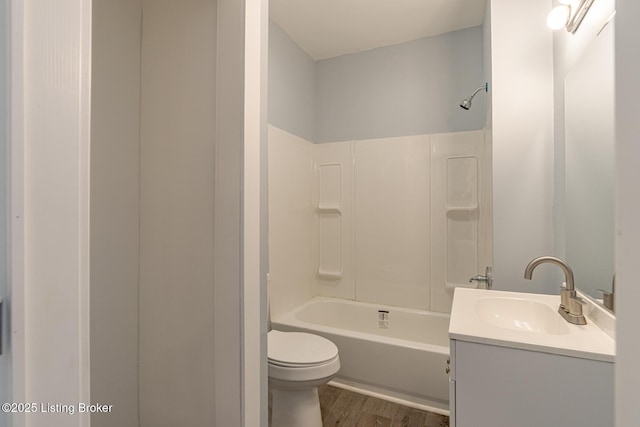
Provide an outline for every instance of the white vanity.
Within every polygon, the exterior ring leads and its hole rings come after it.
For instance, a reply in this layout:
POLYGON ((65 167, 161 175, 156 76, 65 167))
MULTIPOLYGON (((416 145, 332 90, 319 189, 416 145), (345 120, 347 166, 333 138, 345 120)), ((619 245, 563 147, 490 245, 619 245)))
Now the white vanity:
POLYGON ((587 325, 571 325, 558 314, 559 296, 457 288, 455 294, 449 331, 451 350, 450 364, 447 368, 450 372, 450 427, 493 427, 497 426, 532 427, 602 427, 613 426, 613 402, 615 346, 613 317, 601 308, 589 302, 585 308, 587 325))

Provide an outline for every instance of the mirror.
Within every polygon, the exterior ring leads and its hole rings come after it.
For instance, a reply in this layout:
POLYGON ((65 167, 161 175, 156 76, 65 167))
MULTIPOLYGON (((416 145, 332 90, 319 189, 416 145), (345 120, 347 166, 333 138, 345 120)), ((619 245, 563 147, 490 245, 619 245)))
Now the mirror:
POLYGON ((603 299, 599 289, 610 291, 614 272, 614 61, 614 37, 613 22, 609 22, 591 43, 583 56, 573 67, 564 82, 565 96, 565 230, 566 260, 574 271, 577 287, 595 299, 603 299))

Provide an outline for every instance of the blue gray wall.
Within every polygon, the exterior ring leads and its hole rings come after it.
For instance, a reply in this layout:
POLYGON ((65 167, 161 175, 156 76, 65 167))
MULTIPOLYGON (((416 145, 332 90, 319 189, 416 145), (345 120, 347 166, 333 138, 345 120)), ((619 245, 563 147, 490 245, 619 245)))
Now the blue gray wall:
POLYGON ((293 41, 280 26, 270 20, 269 25, 268 107, 268 122, 273 125, 312 142, 316 142, 316 68, 314 60, 293 41))
POLYGON ((480 93, 471 110, 465 111, 459 107, 460 101, 476 88, 484 84, 482 27, 475 27, 441 35, 324 60, 317 62, 317 142, 325 142, 482 129, 485 121, 485 96, 480 93))
POLYGON ((479 26, 432 37, 314 62, 277 24, 271 21, 269 38, 269 123, 311 141, 319 143, 350 140, 483 129, 486 118, 486 94, 479 93, 470 112, 459 108, 460 101, 485 82, 483 60, 483 28, 479 26))

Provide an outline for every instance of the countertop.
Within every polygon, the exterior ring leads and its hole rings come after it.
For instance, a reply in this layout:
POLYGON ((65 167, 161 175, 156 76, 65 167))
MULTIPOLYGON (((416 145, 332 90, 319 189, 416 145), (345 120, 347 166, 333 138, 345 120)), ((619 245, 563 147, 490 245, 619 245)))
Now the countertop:
POLYGON ((615 358, 615 339, 593 320, 598 318, 601 313, 597 312, 598 308, 591 305, 586 306, 585 314, 587 321, 587 325, 574 325, 567 322, 557 313, 560 301, 560 295, 536 294, 478 289, 456 288, 454 296, 449 332, 450 339, 563 355, 613 363, 615 358), (562 328, 563 333, 538 333, 521 330, 515 330, 493 325, 483 320, 477 308, 477 301, 484 298, 510 298, 531 300, 545 304, 554 311, 562 322, 566 323, 567 328, 562 328))

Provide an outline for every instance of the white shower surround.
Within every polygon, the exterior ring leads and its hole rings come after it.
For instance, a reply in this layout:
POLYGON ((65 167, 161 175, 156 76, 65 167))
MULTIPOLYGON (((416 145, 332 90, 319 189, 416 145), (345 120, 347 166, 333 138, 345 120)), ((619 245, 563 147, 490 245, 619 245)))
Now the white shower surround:
POLYGON ((487 154, 484 131, 476 131, 315 144, 270 125, 269 130, 269 213, 270 233, 271 311, 273 319, 316 296, 334 297, 446 313, 450 311, 454 286, 469 286, 468 277, 484 272, 484 267, 491 264, 490 231, 490 204, 487 193, 487 154))
POLYGON ((445 370, 449 353, 448 329, 449 315, 445 314, 330 298, 317 297, 273 320, 272 327, 277 330, 310 332, 328 338, 338 346, 341 365, 339 375, 329 384, 394 401, 409 406, 442 414, 448 415, 449 377, 445 370), (389 314, 388 328, 378 328, 378 310, 387 310, 389 314))

